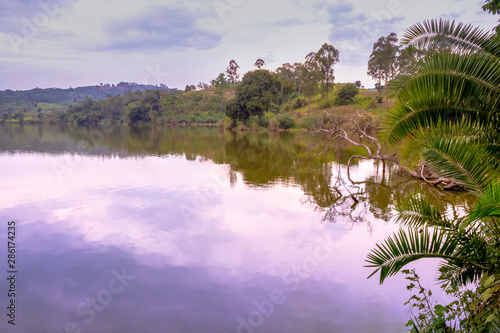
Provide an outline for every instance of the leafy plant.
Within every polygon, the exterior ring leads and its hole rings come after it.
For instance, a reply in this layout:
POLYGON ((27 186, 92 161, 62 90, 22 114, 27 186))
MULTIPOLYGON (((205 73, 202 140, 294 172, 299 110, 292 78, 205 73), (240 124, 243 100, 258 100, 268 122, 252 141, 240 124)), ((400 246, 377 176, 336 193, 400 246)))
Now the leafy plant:
MULTIPOLYGON (((442 20, 425 22, 411 27, 406 33, 404 43, 421 48, 431 48, 438 51, 430 53, 418 67, 415 74, 410 76, 400 76, 392 81, 390 85, 397 94, 397 104, 388 114, 384 124, 384 131, 390 144, 404 142, 403 152, 409 163, 417 163, 430 169, 448 182, 468 190, 477 196, 478 201, 474 209, 452 219, 418 193, 410 195, 396 206, 397 221, 405 227, 374 249, 367 257, 368 266, 375 269, 370 276, 380 272, 380 282, 399 272, 409 263, 425 258, 438 258, 442 261, 439 271, 439 280, 445 290, 454 296, 454 302, 447 306, 431 307, 428 297, 417 284, 420 294, 411 300, 422 312, 412 320, 414 332, 450 332, 456 330, 467 332, 500 331, 499 301, 500 269, 500 183, 499 115, 500 97, 500 45, 492 34, 471 26, 442 20), (468 292, 463 289, 473 284, 477 290, 468 292)), ((412 281, 416 282, 418 278, 415 274, 412 281)))

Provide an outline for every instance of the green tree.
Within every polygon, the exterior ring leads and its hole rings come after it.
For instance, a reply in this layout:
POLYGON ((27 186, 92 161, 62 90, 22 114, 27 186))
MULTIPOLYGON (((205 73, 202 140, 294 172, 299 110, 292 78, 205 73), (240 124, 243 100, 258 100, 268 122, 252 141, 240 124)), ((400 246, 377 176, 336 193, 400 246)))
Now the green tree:
POLYGON ((221 112, 225 111, 224 110, 224 91, 227 87, 229 83, 227 82, 226 77, 224 73, 220 73, 217 78, 211 81, 213 87, 215 87, 215 93, 220 99, 221 112))
POLYGON ((500 142, 499 138, 500 120, 499 110, 500 96, 500 45, 494 35, 469 25, 442 20, 419 23, 406 32, 403 43, 421 49, 441 50, 428 54, 412 76, 402 75, 392 81, 390 86, 397 92, 397 105, 389 111, 384 126, 385 134, 391 144, 403 142, 402 155, 406 162, 414 165, 419 164, 423 174, 424 166, 430 169, 440 177, 435 183, 450 182, 467 189, 478 197, 476 207, 463 215, 452 218, 432 205, 429 201, 419 194, 410 195, 396 207, 399 222, 406 227, 372 251, 368 256, 369 267, 376 268, 372 274, 380 272, 380 282, 400 271, 409 263, 425 258, 438 258, 442 260, 439 279, 448 288, 464 288, 470 283, 478 284, 475 309, 467 309, 461 323, 463 330, 469 332, 498 331, 500 324, 498 313, 500 294, 500 248, 498 240, 500 236, 500 142))
POLYGON ((292 66, 288 63, 276 69, 276 73, 280 78, 282 84, 281 87, 280 100, 284 103, 288 102, 289 98, 296 88, 296 80, 294 71, 292 66))
POLYGON ((311 107, 311 102, 312 98, 318 91, 318 84, 322 77, 322 73, 319 67, 317 62, 313 59, 309 58, 305 63, 302 68, 300 77, 302 82, 301 87, 304 94, 308 99, 308 114, 310 113, 311 107))
POLYGON ((337 97, 335 103, 338 105, 348 105, 354 102, 355 102, 354 98, 359 92, 359 90, 356 84, 352 83, 347 83, 342 86, 338 96, 337 97))
POLYGON ((226 114, 234 121, 240 120, 244 121, 248 120, 251 116, 256 116, 261 117, 264 113, 269 111, 276 102, 281 89, 281 82, 277 74, 264 70, 257 70, 244 75, 241 84, 237 85, 235 99, 226 105, 226 114))
POLYGON ((240 67, 235 60, 231 60, 228 67, 226 71, 227 79, 227 81, 233 85, 239 80, 239 77, 238 70, 240 67))
MULTIPOLYGON (((377 42, 373 46, 373 50, 368 63, 368 70, 367 74, 375 80, 376 80, 380 88, 382 84, 387 87, 387 83, 396 76, 398 69, 397 57, 399 52, 399 48, 396 44, 398 40, 396 33, 392 33, 386 37, 380 37, 377 42)), ((388 95, 386 92, 387 110, 389 106, 388 101, 388 95)))
POLYGON ((149 119, 148 114, 151 110, 146 104, 138 102, 131 102, 126 108, 126 112, 128 120, 128 124, 131 125, 135 125, 141 122, 146 121, 149 119))
POLYGON ((24 111, 22 110, 18 110, 12 115, 12 119, 17 119, 20 124, 24 124, 24 111))
POLYGON ((397 57, 397 63, 398 75, 412 75, 418 67, 418 66, 423 60, 423 58, 427 52, 423 50, 421 50, 414 48, 406 48, 402 47, 399 49, 399 53, 397 57))
POLYGON ((257 67, 260 71, 262 67, 266 65, 265 61, 261 59, 257 59, 257 60, 254 65, 256 67, 257 67))
POLYGON ((339 61, 340 54, 338 50, 333 46, 325 42, 318 52, 314 53, 314 52, 309 53, 306 58, 309 62, 315 61, 322 74, 321 80, 323 84, 324 90, 326 94, 326 99, 328 100, 328 96, 329 91, 332 86, 335 79, 334 72, 334 67, 339 61))
POLYGON ((293 72, 296 88, 298 93, 301 94, 302 77, 301 74, 303 70, 304 66, 302 63, 295 63, 291 66, 292 74, 293 72))
POLYGON ((203 82, 199 82, 197 86, 197 88, 201 89, 199 90, 204 90, 209 88, 209 85, 208 84, 203 82))

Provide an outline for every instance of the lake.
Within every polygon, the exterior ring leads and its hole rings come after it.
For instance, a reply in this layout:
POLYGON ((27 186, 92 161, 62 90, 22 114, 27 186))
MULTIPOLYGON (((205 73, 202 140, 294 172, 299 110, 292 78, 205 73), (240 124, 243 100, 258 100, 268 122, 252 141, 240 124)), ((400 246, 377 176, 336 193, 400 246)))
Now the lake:
MULTIPOLYGON (((356 148, 346 147, 342 152, 335 147, 322 154, 316 138, 303 133, 222 133, 212 128, 169 128, 137 129, 122 127, 85 128, 55 125, 51 126, 0 126, 0 250, 2 272, 8 279, 7 222, 14 221, 16 225, 15 250, 16 326, 8 324, 8 292, 12 282, 4 278, 0 284, 0 301, 3 311, 0 332, 110 332, 406 332, 405 324, 408 318, 406 282, 400 274, 380 286, 377 276, 367 279, 372 270, 364 267, 366 255, 376 244, 400 228, 391 219, 396 201, 414 191, 423 191, 442 207, 458 210, 463 196, 430 188, 424 183, 399 174, 395 167, 372 161, 355 161, 348 178, 346 162, 356 148)), ((426 285, 434 286, 435 261, 415 264, 426 285)), ((443 297, 436 288, 436 299, 443 297)))

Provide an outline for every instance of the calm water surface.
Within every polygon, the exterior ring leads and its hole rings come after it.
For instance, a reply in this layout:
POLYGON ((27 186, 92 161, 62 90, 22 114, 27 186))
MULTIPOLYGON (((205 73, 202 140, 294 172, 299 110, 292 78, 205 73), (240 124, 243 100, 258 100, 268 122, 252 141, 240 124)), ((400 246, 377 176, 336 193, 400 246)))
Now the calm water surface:
MULTIPOLYGON (((363 267, 366 255, 374 245, 399 228, 390 220, 395 201, 412 191, 423 189, 441 205, 449 205, 462 199, 437 191, 431 191, 422 183, 396 174, 394 169, 366 160, 352 167, 350 181, 347 176, 345 164, 352 151, 336 152, 320 155, 311 147, 316 139, 303 134, 233 134, 205 128, 146 129, 111 128, 45 127, 32 126, 16 127, 0 126, 0 203, 1 271, 7 276, 7 221, 17 222, 17 288, 16 327, 8 326, 5 314, 1 315, 0 332, 221 332, 404 332, 408 311, 403 304, 409 297, 404 279, 398 275, 380 287, 377 278, 366 279, 371 270, 363 267), (358 205, 349 197, 349 193, 358 193, 358 205)), ((427 262, 418 266, 427 284, 433 285, 434 262, 427 262)), ((0 281, 0 303, 6 314, 8 281, 0 281)))

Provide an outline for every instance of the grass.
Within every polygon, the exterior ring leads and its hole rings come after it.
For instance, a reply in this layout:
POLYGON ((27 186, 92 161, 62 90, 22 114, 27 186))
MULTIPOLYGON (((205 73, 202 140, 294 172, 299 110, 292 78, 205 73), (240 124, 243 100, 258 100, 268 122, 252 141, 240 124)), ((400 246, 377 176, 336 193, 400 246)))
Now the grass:
MULTIPOLYGON (((386 106, 385 95, 381 104, 377 100, 377 96, 380 96, 379 92, 360 89, 359 94, 355 96, 355 101, 353 104, 345 106, 335 106, 335 101, 342 85, 336 85, 332 91, 330 92, 328 102, 323 94, 316 94, 311 100, 311 107, 310 116, 321 116, 324 111, 335 112, 347 117, 356 113, 364 113, 376 120, 380 120, 386 113, 386 106)), ((303 121, 307 121, 308 109, 308 104, 302 107, 291 111, 291 113, 296 119, 299 128, 303 121)), ((391 99, 389 101, 389 107, 394 106, 395 101, 391 99)), ((294 106, 295 100, 288 103, 294 106)), ((302 95, 297 98, 304 98, 302 95)))

